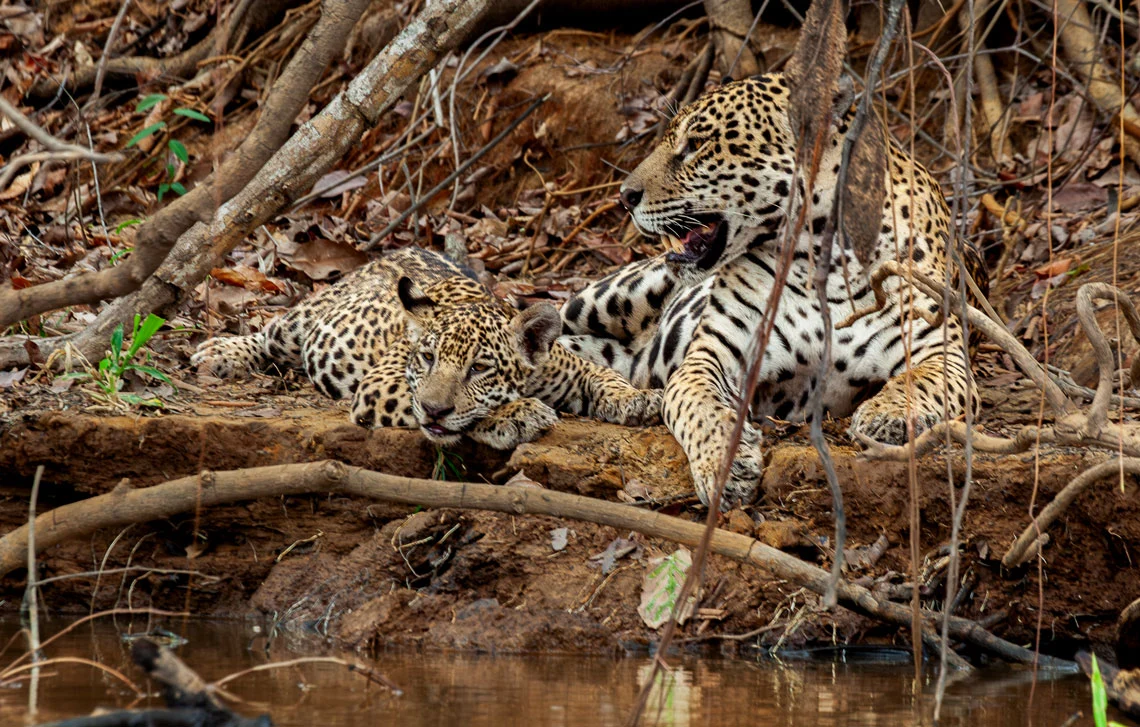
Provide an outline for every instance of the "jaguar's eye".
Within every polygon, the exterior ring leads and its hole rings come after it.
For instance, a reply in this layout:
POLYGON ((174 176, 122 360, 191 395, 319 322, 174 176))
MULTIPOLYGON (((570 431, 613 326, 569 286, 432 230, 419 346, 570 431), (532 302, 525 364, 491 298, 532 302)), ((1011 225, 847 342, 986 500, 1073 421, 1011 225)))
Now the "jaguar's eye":
POLYGON ((687 140, 684 147, 684 155, 687 157, 695 153, 704 145, 704 140, 690 136, 687 140))
POLYGON ((491 369, 490 365, 483 363, 475 363, 470 367, 469 371, 471 375, 485 373, 491 369))
POLYGON ((433 364, 435 357, 433 353, 429 351, 421 351, 420 356, 424 363, 429 364, 433 364))

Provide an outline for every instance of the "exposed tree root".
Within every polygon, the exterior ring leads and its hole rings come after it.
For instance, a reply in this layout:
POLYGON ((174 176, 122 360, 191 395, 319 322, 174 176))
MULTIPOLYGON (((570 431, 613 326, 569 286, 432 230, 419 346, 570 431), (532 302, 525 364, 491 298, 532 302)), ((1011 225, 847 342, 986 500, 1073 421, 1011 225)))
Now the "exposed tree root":
MULTIPOLYGON (((1101 282, 1082 285, 1076 296, 1077 317, 1092 345, 1098 364, 1098 384, 1091 403, 1083 412, 1066 395, 1055 380, 1002 324, 972 306, 965 306, 969 324, 986 335, 1008 353, 1024 374, 1041 388, 1056 417, 1052 425, 1023 427, 1013 438, 991 436, 968 430, 963 422, 944 422, 927 431, 906 445, 890 446, 860 436, 869 457, 904 462, 951 441, 965 444, 968 438, 975 450, 996 453, 1024 452, 1041 443, 1080 447, 1094 447, 1116 452, 1122 456, 1098 464, 1079 475, 1036 517, 1004 555, 1002 562, 1007 567, 1018 566, 1045 544, 1043 532, 1091 483, 1116 472, 1140 475, 1140 424, 1109 421, 1109 408, 1114 400, 1112 390, 1117 379, 1114 352, 1096 320, 1095 301, 1107 300, 1115 303, 1136 340, 1140 341, 1140 315, 1129 297, 1117 288, 1101 282)), ((936 300, 942 299, 942 286, 925 275, 897 262, 886 262, 874 271, 871 281, 877 304, 855 313, 841 327, 888 304, 889 296, 882 286, 887 277, 897 276, 936 300)), ((943 313, 931 314, 915 310, 933 325, 941 325, 943 313)), ((1130 375, 1135 381, 1140 371, 1140 354, 1133 359, 1130 375)), ((949 307, 956 313, 960 309, 956 304, 949 307)))
MULTIPOLYGON (((478 509, 518 514, 537 514, 569 518, 634 531, 693 547, 699 543, 705 530, 703 525, 627 505, 543 489, 423 480, 377 473, 329 460, 321 462, 263 467, 225 472, 208 472, 143 489, 120 487, 110 493, 63 506, 39 516, 35 521, 37 550, 101 529, 163 518, 202 507, 250 499, 320 492, 333 492, 426 507, 478 509)), ((775 577, 823 596, 830 580, 828 572, 747 536, 718 529, 712 533, 711 550, 720 555, 764 569, 775 577)), ((1033 652, 994 636, 971 619, 951 618, 949 636, 1011 661, 1068 667, 1069 661, 1037 656, 1033 652)), ((899 626, 910 626, 911 610, 899 604, 880 600, 865 588, 841 581, 836 592, 840 603, 855 611, 899 626)), ((24 526, 0 538, 0 577, 24 565, 29 528, 24 526)), ((925 613, 924 642, 939 644, 931 624, 937 614, 925 613)), ((965 661, 958 657, 955 664, 965 668, 965 661)))

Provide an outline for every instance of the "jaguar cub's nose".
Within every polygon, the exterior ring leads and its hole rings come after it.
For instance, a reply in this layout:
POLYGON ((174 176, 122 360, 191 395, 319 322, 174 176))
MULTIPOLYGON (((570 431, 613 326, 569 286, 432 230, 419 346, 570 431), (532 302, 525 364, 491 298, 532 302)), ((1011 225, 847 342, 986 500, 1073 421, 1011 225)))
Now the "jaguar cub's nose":
POLYGON ((623 205, 628 211, 632 212, 642 199, 643 195, 643 190, 626 187, 621 190, 621 201, 623 205))
POLYGON ((421 408, 427 418, 433 421, 439 421, 455 410, 453 406, 436 406, 421 402, 421 408))

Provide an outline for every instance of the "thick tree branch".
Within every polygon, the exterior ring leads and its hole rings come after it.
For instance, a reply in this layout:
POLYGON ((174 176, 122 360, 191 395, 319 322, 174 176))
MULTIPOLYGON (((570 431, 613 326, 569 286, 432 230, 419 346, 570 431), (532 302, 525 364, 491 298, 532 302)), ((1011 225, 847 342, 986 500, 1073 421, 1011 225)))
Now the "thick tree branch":
POLYGON ((127 263, 96 272, 76 275, 62 280, 18 290, 0 290, 0 328, 37 314, 71 305, 95 303, 124 295, 138 288, 162 263, 179 237, 195 223, 209 221, 219 203, 231 198, 247 185, 288 137, 293 121, 308 101, 310 92, 332 59, 341 53, 353 26, 368 5, 364 0, 346 2, 326 2, 320 19, 273 87, 255 126, 249 136, 223 163, 214 175, 162 209, 138 228, 134 251, 127 263))
MULTIPOLYGON (((398 98, 445 54, 468 36, 488 7, 490 0, 448 0, 430 4, 341 92, 321 112, 299 128, 237 195, 219 206, 207 225, 199 221, 182 234, 162 265, 134 293, 120 298, 102 312, 93 324, 77 335, 35 342, 43 355, 70 343, 85 354, 96 355, 116 325, 136 315, 170 309, 214 268, 219 266, 225 255, 251 232, 309 190, 317 180, 357 142, 365 130, 375 125, 398 98)), ((29 357, 21 340, 0 344, 0 364, 26 363, 29 357)), ((316 42, 317 30, 305 43, 316 42)))

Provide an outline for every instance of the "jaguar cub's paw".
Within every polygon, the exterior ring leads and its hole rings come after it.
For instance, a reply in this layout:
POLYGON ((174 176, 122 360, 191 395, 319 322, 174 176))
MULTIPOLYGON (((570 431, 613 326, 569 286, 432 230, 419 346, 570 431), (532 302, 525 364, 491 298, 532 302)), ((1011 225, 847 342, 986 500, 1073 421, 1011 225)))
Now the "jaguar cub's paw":
POLYGON ((625 426, 641 426, 660 423, 663 395, 663 390, 642 390, 627 388, 608 395, 598 407, 595 416, 604 421, 625 426))
POLYGON ((213 338, 200 344, 190 359, 191 365, 197 368, 197 372, 220 378, 226 378, 247 376, 254 371, 262 356, 259 342, 248 336, 213 338))
POLYGON ((546 404, 536 399, 528 398, 518 400, 499 408, 470 431, 470 438, 498 450, 510 450, 521 444, 535 440, 559 421, 559 414, 546 404))

